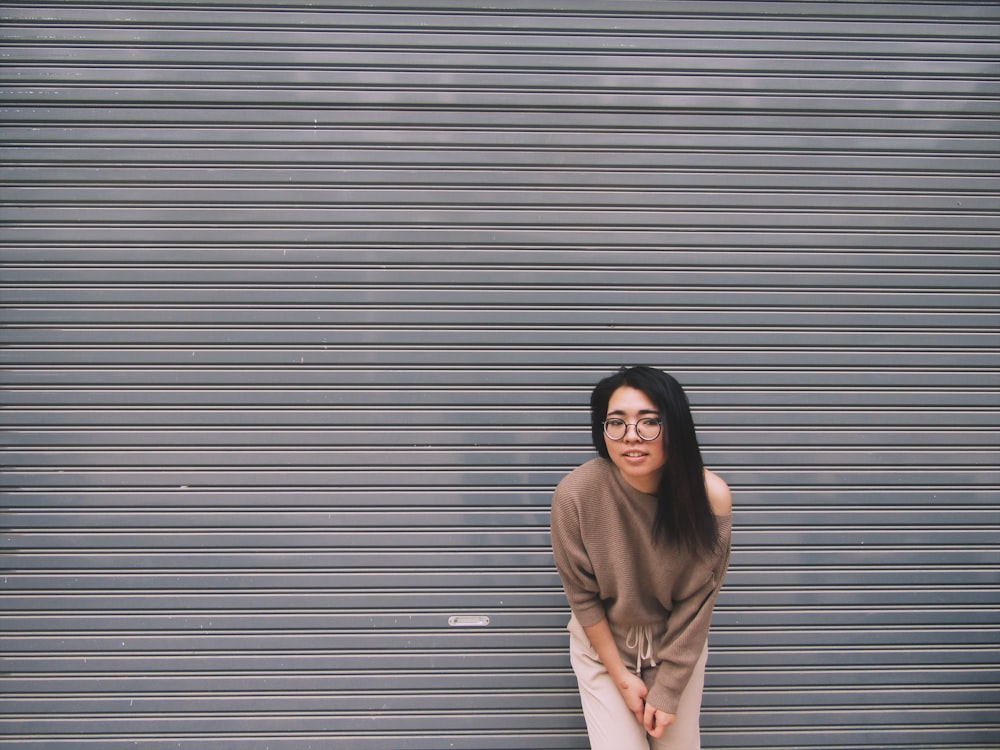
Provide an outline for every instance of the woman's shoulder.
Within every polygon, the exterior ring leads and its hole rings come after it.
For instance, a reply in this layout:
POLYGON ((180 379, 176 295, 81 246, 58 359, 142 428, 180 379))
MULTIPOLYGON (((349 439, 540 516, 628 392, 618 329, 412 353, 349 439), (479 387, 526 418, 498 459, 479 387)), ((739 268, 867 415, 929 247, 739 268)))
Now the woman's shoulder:
POLYGON ((592 493, 596 487, 602 486, 609 473, 610 462, 598 456, 576 467, 562 478, 556 488, 556 496, 575 496, 592 493))
POLYGON ((561 482, 569 483, 593 480, 596 477, 607 475, 612 464, 608 461, 598 456, 586 461, 575 468, 565 475, 561 482))
POLYGON ((717 516, 729 516, 732 512, 732 496, 731 491, 728 485, 720 476, 705 468, 705 483, 707 495, 714 514, 717 516))

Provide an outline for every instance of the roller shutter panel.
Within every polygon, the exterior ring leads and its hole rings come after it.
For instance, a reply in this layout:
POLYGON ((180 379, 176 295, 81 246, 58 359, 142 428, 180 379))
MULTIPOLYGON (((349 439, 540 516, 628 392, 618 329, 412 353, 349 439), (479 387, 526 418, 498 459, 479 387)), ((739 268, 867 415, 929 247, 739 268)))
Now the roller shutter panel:
POLYGON ((583 749, 587 743, 566 650, 567 609, 552 565, 547 528, 551 490, 562 475, 589 456, 586 404, 592 383, 622 363, 647 363, 671 370, 689 389, 708 462, 734 486, 736 506, 733 566, 718 606, 702 721, 706 748, 985 748, 1000 745, 998 669, 997 347, 999 6, 993 3, 715 2, 405 3, 47 2, 4 4, 2 225, 3 495, 2 740, 10 749, 583 749))

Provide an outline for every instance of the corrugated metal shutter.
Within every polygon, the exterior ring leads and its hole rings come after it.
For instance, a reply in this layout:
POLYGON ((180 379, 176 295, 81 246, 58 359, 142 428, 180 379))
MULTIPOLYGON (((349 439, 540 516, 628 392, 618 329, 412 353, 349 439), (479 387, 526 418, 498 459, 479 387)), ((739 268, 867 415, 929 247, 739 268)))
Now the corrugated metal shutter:
POLYGON ((588 456, 585 400, 593 382, 622 362, 663 365, 689 386, 710 463, 733 484, 737 505, 734 564, 717 616, 703 722, 706 748, 998 747, 997 332, 999 9, 995 3, 650 2, 458 3, 274 4, 176 1, 5 3, 2 335, 4 452, 3 742, 9 748, 381 748, 583 748, 586 742, 565 649, 566 608, 552 568, 546 528, 550 491, 560 476, 588 456), (490 619, 483 627, 449 625, 453 616, 490 619))

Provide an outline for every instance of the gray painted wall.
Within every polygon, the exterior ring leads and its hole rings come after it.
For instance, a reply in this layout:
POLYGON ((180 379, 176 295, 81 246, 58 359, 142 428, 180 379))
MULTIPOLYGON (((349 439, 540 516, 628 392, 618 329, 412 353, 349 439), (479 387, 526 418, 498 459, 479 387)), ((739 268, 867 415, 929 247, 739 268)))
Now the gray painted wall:
POLYGON ((585 735, 565 650, 567 610, 551 562, 547 529, 550 491, 564 473, 589 456, 586 404, 591 384, 623 362, 664 366, 689 388, 709 464, 732 483, 737 506, 733 568, 717 610, 703 722, 706 748, 983 748, 1000 746, 998 686, 997 327, 1000 6, 993 3, 585 2, 281 4, 245 2, 11 2, 4 5, 2 229, 3 537, 0 728, 6 748, 487 749, 585 748, 585 735), (454 617, 488 617, 485 627, 454 627, 454 617))

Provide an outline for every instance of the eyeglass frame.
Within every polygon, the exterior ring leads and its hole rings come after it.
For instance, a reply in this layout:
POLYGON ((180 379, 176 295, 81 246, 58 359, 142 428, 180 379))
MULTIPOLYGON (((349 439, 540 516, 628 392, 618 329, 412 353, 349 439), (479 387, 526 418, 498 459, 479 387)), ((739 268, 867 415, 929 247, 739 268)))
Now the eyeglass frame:
POLYGON ((633 427, 636 435, 639 439, 645 442, 651 442, 661 437, 663 429, 663 420, 651 417, 645 417, 634 423, 629 423, 618 417, 612 417, 605 420, 602 424, 603 434, 610 440, 617 442, 624 440, 627 436, 629 427, 633 427), (647 438, 640 433, 638 426, 640 422, 651 422, 655 422, 658 428, 657 435, 647 438), (620 422, 624 424, 624 432, 621 437, 616 438, 608 434, 608 421, 620 422))

